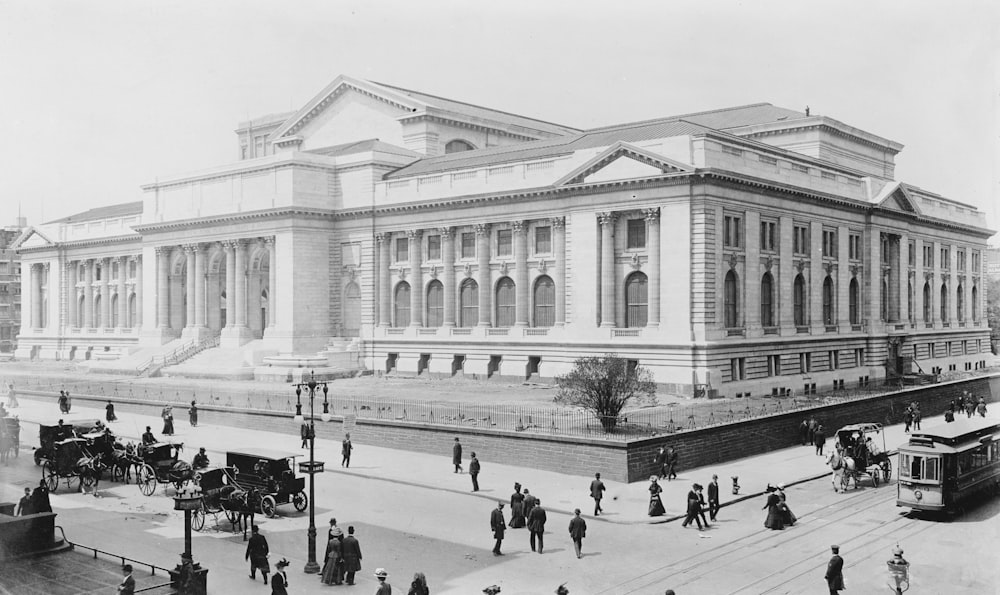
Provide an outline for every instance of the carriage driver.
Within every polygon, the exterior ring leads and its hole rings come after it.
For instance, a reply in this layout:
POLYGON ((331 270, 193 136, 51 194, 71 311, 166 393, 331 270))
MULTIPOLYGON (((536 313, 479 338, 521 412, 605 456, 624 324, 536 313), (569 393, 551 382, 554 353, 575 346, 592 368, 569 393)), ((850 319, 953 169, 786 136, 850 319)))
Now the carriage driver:
POLYGON ((192 467, 197 470, 202 469, 209 467, 209 458, 206 453, 206 449, 202 446, 199 451, 193 458, 192 463, 192 467))
POLYGON ((872 457, 877 457, 881 452, 878 447, 876 443, 871 436, 867 436, 865 442, 865 446, 872 457))

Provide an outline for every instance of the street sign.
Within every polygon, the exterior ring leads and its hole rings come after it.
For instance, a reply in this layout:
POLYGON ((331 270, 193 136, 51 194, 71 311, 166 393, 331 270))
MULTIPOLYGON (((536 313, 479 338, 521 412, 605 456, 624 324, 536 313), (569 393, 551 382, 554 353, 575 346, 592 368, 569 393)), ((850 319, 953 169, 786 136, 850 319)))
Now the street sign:
POLYGON ((307 474, 321 473, 324 472, 324 466, 326 464, 322 461, 302 461, 298 463, 300 473, 307 474))

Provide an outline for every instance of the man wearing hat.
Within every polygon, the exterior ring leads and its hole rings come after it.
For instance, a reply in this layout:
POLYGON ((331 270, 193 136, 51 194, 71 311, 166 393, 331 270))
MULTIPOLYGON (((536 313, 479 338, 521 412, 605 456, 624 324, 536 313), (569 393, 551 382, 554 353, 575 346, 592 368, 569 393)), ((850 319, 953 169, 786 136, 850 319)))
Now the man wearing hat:
POLYGON ((391 595, 391 585, 386 582, 387 572, 384 568, 378 568, 375 572, 375 576, 380 583, 375 595, 391 595))
POLYGON ((192 463, 192 467, 196 470, 203 469, 209 467, 209 458, 206 453, 206 449, 202 446, 194 457, 192 463))
POLYGON ((842 572, 843 564, 843 560, 839 555, 839 545, 831 545, 832 555, 825 576, 829 589, 831 595, 838 595, 839 591, 845 588, 844 585, 842 572))
POLYGON ((285 569, 289 564, 287 559, 284 558, 276 563, 276 571, 271 583, 272 588, 271 593, 273 595, 287 595, 287 589, 288 583, 285 569))
POLYGON ((123 577, 122 581, 118 587, 117 592, 120 595, 133 595, 135 588, 135 580, 132 576, 133 568, 131 564, 125 564, 122 568, 123 577))
POLYGON ((492 551, 494 556, 499 556, 503 555, 500 550, 504 535, 506 526, 503 513, 504 502, 500 501, 497 505, 497 508, 492 511, 490 524, 494 534, 495 541, 495 545, 492 551))
POLYGON ((348 526, 348 534, 344 539, 341 548, 341 555, 344 561, 340 569, 344 576, 347 585, 354 585, 355 572, 361 570, 361 562, 362 556, 359 541, 354 537, 355 530, 354 526, 348 526))
POLYGON ((181 565, 178 573, 177 588, 180 593, 189 594, 197 593, 195 571, 192 557, 190 553, 185 552, 181 554, 181 565))
POLYGON ((267 558, 269 551, 269 547, 266 538, 259 533, 259 527, 256 525, 252 525, 252 535, 249 541, 245 556, 245 559, 250 561, 250 578, 255 580, 257 569, 261 571, 265 586, 268 582, 268 576, 270 569, 267 558))
POLYGON ((481 467, 475 452, 472 452, 470 462, 470 475, 472 482, 474 492, 479 491, 478 475, 480 472, 481 467))
POLYGON ((462 446, 458 437, 454 437, 453 453, 453 457, 454 473, 460 473, 463 471, 462 464, 462 446))

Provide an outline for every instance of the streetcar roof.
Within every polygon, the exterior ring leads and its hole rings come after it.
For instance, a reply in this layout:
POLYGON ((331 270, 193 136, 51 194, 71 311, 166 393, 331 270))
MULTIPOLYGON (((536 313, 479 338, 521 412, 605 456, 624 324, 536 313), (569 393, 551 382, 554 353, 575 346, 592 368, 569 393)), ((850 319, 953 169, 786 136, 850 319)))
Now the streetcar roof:
POLYGON ((910 438, 920 438, 946 444, 955 444, 963 441, 976 439, 987 434, 1000 432, 1000 421, 981 418, 970 418, 962 419, 929 428, 925 430, 916 430, 911 433, 910 438))
POLYGON ((302 456, 301 453, 284 452, 275 450, 263 449, 258 449, 247 449, 236 451, 227 451, 227 456, 235 455, 260 459, 280 460, 302 456))

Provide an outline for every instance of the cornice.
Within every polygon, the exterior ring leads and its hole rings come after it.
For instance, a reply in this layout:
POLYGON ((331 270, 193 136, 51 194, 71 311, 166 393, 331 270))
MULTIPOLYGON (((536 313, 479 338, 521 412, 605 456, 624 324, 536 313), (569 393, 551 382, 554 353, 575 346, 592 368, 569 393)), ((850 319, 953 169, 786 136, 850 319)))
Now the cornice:
POLYGON ((502 128, 502 124, 498 123, 494 125, 470 122, 454 118, 446 117, 442 115, 421 112, 417 113, 405 114, 396 119, 401 123, 412 122, 427 121, 452 125, 456 127, 470 129, 480 131, 487 131, 500 134, 500 135, 524 141, 534 141, 549 138, 543 135, 533 136, 511 132, 502 128))
POLYGON ((137 241, 141 242, 142 238, 142 234, 128 234, 130 235, 116 236, 86 240, 76 240, 65 242, 55 242, 52 244, 44 246, 36 246, 17 249, 18 254, 45 252, 49 250, 53 250, 57 251, 67 249, 118 244, 127 243, 137 241))
POLYGON ((167 231, 183 229, 192 229, 216 226, 220 224, 285 218, 291 216, 316 219, 324 219, 331 220, 335 218, 334 212, 329 210, 300 207, 281 207, 278 208, 227 214, 201 218, 196 218, 144 224, 132 227, 139 232, 152 232, 157 233, 167 231))
MULTIPOLYGON (((202 174, 197 174, 181 179, 144 185, 140 186, 143 191, 147 191, 185 185, 195 182, 202 182, 224 178, 232 178, 250 174, 255 174, 273 170, 286 169, 291 167, 321 171, 337 171, 336 164, 325 165, 295 160, 289 160, 276 163, 265 163, 240 169, 202 174)), ((320 154, 315 156, 322 157, 320 154)))
POLYGON ((780 129, 751 132, 741 136, 750 138, 772 136, 798 131, 820 130, 832 133, 834 135, 849 139, 860 144, 890 152, 894 155, 898 154, 901 150, 896 149, 849 132, 825 122, 815 122, 807 124, 780 128, 780 129))

